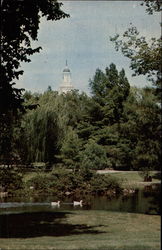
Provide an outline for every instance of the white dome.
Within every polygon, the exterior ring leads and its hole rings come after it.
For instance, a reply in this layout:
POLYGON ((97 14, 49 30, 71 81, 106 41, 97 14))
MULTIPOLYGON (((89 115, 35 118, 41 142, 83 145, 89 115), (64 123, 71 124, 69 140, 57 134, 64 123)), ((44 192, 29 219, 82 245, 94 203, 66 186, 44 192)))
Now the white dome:
POLYGON ((67 66, 63 71, 64 72, 70 72, 70 70, 67 66))

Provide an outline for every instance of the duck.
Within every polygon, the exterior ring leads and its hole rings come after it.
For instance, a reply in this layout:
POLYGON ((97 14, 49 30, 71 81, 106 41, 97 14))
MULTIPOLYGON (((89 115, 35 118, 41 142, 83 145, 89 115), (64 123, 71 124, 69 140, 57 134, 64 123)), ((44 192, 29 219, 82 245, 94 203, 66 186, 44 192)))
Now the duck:
POLYGON ((80 205, 81 207, 83 202, 82 200, 79 201, 73 201, 73 205, 76 206, 80 205))
POLYGON ((60 201, 56 201, 58 202, 51 202, 51 206, 56 206, 60 207, 60 201))

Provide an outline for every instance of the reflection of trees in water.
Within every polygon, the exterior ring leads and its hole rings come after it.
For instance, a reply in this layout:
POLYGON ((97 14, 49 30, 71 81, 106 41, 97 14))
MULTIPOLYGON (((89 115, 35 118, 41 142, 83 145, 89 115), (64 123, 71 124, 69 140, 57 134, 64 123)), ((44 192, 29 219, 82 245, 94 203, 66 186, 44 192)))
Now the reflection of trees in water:
POLYGON ((155 174, 151 177, 155 179, 161 180, 161 172, 158 172, 154 173, 155 174))
POLYGON ((149 198, 150 198, 149 203, 149 207, 147 211, 145 212, 148 214, 156 214, 160 215, 161 213, 161 184, 152 184, 154 185, 147 186, 144 188, 144 192, 143 193, 144 197, 149 198))
POLYGON ((126 204, 124 205, 125 209, 126 212, 141 213, 145 213, 147 205, 146 203, 147 203, 146 199, 144 199, 143 194, 143 190, 139 190, 137 189, 136 188, 135 193, 129 193, 126 195, 122 196, 122 200, 121 198, 122 204, 126 204))
MULTIPOLYGON (((161 214, 160 203, 160 185, 151 184, 153 185, 146 186, 144 189, 139 189, 135 190, 135 193, 128 193, 127 195, 109 196, 87 195, 83 195, 71 197, 62 197, 58 199, 58 197, 48 196, 44 196, 44 195, 36 197, 32 197, 30 200, 22 199, 8 198, 5 202, 30 202, 34 204, 30 206, 23 206, 23 211, 27 212, 36 211, 47 211, 47 206, 52 201, 56 200, 61 200, 61 205, 60 210, 69 209, 71 212, 74 208, 72 204, 73 200, 83 200, 83 210, 90 209, 95 210, 93 209, 102 210, 114 211, 127 212, 139 213, 154 214, 161 214), (42 202, 42 204, 37 204, 37 202, 40 203, 42 202)), ((12 207, 8 210, 20 212, 22 209, 22 207, 12 207)))
POLYGON ((131 194, 124 196, 123 195, 121 200, 122 202, 121 206, 123 211, 138 213, 155 214, 160 214, 160 197, 161 199, 160 192, 160 185, 151 185, 153 186, 148 186, 143 189, 135 190, 137 191, 133 194, 131 194))

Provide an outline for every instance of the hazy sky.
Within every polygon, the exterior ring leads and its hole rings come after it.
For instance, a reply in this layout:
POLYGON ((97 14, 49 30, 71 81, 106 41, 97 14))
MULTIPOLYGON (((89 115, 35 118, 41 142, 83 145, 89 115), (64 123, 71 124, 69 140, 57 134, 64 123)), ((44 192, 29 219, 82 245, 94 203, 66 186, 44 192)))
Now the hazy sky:
POLYGON ((130 61, 119 52, 115 52, 114 45, 109 40, 109 36, 113 36, 117 33, 121 34, 129 27, 131 23, 137 27, 140 32, 140 34, 149 38, 153 36, 160 37, 160 13, 153 15, 146 14, 145 7, 140 6, 141 1, 63 1, 63 6, 62 8, 66 13, 70 14, 70 18, 63 19, 58 21, 46 21, 45 18, 41 20, 40 29, 38 35, 38 41, 33 43, 34 47, 42 46, 43 50, 39 53, 31 56, 32 63, 22 63, 22 69, 24 70, 24 74, 17 83, 17 87, 22 87, 33 92, 44 92, 50 84, 53 90, 58 90, 60 84, 62 80, 62 71, 65 66, 66 58, 72 74, 72 82, 75 88, 89 93, 89 79, 92 78, 97 68, 104 70, 112 62, 116 64, 118 70, 124 68, 131 85, 143 86, 147 83, 145 77, 131 77, 133 72, 129 68, 130 61))

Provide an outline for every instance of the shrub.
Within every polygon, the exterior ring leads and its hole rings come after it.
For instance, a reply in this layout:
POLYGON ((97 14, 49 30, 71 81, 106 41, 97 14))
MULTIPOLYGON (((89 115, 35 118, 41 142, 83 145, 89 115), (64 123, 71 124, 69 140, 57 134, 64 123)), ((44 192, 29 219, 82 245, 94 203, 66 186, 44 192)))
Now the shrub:
POLYGON ((115 190, 117 194, 121 192, 121 188, 120 184, 117 179, 108 175, 102 175, 94 174, 94 175, 91 180, 90 183, 92 187, 92 191, 102 191, 115 190))
POLYGON ((117 193, 121 190, 120 185, 116 179, 111 177, 107 175, 100 175, 93 172, 88 169, 82 169, 82 170, 75 173, 65 169, 62 169, 58 168, 47 174, 43 173, 44 174, 38 174, 30 179, 27 184, 29 186, 34 186, 34 190, 39 191, 37 192, 56 193, 54 192, 60 193, 64 193, 68 191, 73 193, 77 191, 86 192, 94 192, 105 191, 113 189, 115 189, 117 193))
POLYGON ((4 191, 8 191, 12 192, 13 190, 17 190, 22 188, 23 186, 23 180, 22 182, 23 175, 19 173, 18 172, 18 171, 10 167, 3 167, 1 168, 0 169, 0 181, 1 185, 4 190, 4 191))
POLYGON ((86 144, 85 149, 85 150, 81 152, 81 167, 87 169, 94 169, 92 170, 105 169, 107 166, 107 159, 106 152, 103 147, 99 145, 92 140, 91 140, 86 144))

